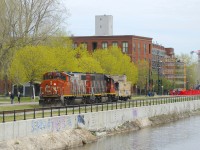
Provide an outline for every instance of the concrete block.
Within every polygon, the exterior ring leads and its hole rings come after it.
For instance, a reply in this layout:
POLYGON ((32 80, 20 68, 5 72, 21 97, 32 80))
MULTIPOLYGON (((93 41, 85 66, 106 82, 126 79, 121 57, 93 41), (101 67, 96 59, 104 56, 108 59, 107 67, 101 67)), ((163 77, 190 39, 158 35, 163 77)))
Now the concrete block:
POLYGON ((18 123, 18 137, 26 137, 27 135, 27 121, 25 120, 21 120, 23 121, 18 121, 19 125, 18 123))
POLYGON ((15 139, 19 137, 19 121, 15 121, 14 123, 13 121, 13 138, 15 139))
POLYGON ((26 136, 32 135, 33 134, 32 130, 33 132, 32 125, 32 120, 34 119, 28 119, 30 120, 26 120, 26 129, 23 130, 26 130, 26 136))
POLYGON ((6 122, 8 123, 4 123, 5 127, 4 130, 5 128, 5 133, 4 140, 9 140, 14 138, 14 122, 6 122))
POLYGON ((5 137, 5 123, 0 123, 0 141, 3 141, 5 137))

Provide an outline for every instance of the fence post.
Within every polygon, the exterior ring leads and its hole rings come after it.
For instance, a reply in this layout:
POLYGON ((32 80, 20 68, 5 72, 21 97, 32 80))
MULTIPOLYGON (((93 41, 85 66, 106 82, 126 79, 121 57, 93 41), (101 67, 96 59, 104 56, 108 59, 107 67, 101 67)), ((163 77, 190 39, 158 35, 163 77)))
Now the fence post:
POLYGON ((85 113, 87 113, 86 107, 86 103, 85 106, 85 113))
POLYGON ((3 123, 5 123, 5 112, 3 110, 3 123))
POLYGON ((91 112, 93 112, 92 107, 92 102, 91 105, 91 112))
POLYGON ((67 109, 67 105, 66 108, 66 116, 68 114, 67 109))
POLYGON ((130 100, 129 102, 129 109, 130 107, 130 100))
POLYGON ((80 113, 80 103, 79 105, 79 115, 80 113))
POLYGON ((74 104, 73 106, 73 115, 74 113, 74 104))
POLYGON ((44 118, 44 109, 42 107, 42 118, 44 118))
POLYGON ((16 117, 15 110, 14 111, 14 121, 16 121, 16 117))
POLYGON ((102 112, 103 110, 103 102, 102 104, 102 112))
POLYGON ((126 107, 126 100, 125 102, 125 109, 126 107))
POLYGON ((24 108, 24 120, 26 120, 26 110, 24 108))
POLYGON ((136 101, 136 108, 137 106, 137 99, 136 101))
POLYGON ((36 118, 35 115, 35 107, 34 110, 34 120, 36 118))
POLYGON ((108 101, 107 103, 107 111, 108 109, 108 101))
POLYGON ((60 108, 59 106, 58 112, 58 116, 60 116, 60 108))
POLYGON ((50 116, 52 117, 52 106, 51 108, 51 112, 50 116))

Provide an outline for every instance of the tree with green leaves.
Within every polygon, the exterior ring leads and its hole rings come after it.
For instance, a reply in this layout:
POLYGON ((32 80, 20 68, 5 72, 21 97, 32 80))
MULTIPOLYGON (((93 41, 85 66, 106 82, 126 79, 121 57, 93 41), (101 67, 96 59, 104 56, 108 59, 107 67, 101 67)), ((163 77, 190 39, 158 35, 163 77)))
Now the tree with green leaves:
POLYGON ((199 72, 198 67, 198 63, 197 59, 193 58, 191 55, 187 54, 181 54, 176 56, 177 60, 179 60, 185 63, 186 71, 186 89, 189 89, 194 87, 195 89, 195 87, 198 83, 198 80, 200 84, 200 79, 198 73, 199 72))
POLYGON ((138 78, 137 85, 140 90, 140 94, 141 94, 141 90, 143 89, 147 92, 148 79, 149 75, 149 63, 147 61, 143 60, 142 60, 137 63, 138 73, 138 78))
POLYGON ((115 47, 110 47, 107 49, 101 49, 97 50, 92 54, 95 59, 99 62, 101 66, 104 71, 104 73, 114 75, 120 75, 124 74, 127 75, 127 79, 133 83, 131 84, 135 84, 137 81, 138 76, 138 72, 136 66, 131 62, 130 57, 125 54, 123 54, 119 48, 115 47))
POLYGON ((45 43, 48 38, 57 33, 64 24, 63 20, 67 18, 68 15, 66 9, 62 5, 60 0, 1 0, 0 3, 0 61, 0 68, 1 78, 5 81, 6 85, 5 93, 7 93, 8 72, 13 56, 17 50, 28 45, 36 45, 45 43))

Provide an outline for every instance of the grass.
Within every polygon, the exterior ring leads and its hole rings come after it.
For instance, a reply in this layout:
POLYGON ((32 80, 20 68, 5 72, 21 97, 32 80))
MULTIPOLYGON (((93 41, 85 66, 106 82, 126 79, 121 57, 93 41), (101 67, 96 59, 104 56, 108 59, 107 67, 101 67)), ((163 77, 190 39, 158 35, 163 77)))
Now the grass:
MULTIPOLYGON (((38 102, 39 100, 39 98, 38 97, 34 98, 36 99, 34 100, 29 97, 21 97, 20 101, 21 103, 30 102, 34 102, 32 101, 38 102)), ((0 103, 10 103, 10 98, 8 97, 1 97, 0 99, 0 103)), ((15 95, 14 102, 17 103, 18 103, 18 100, 16 96, 15 95)))
POLYGON ((0 111, 6 111, 17 110, 30 109, 39 108, 42 107, 38 105, 40 104, 35 105, 37 104, 32 104, 22 105, 18 104, 20 105, 6 106, 0 106, 0 111))
POLYGON ((30 97, 21 97, 21 101, 20 102, 22 103, 18 104, 18 101, 16 97, 15 96, 14 103, 16 105, 12 105, 6 106, 8 105, 2 105, 5 104, 10 104, 10 100, 9 97, 4 97, 0 99, 0 111, 4 111, 17 110, 29 109, 38 108, 40 107, 39 104, 32 104, 30 103, 32 102, 38 102, 39 100, 39 98, 37 98, 34 100, 32 99, 31 101, 30 97), (31 104, 25 104, 25 103, 29 103, 31 104))

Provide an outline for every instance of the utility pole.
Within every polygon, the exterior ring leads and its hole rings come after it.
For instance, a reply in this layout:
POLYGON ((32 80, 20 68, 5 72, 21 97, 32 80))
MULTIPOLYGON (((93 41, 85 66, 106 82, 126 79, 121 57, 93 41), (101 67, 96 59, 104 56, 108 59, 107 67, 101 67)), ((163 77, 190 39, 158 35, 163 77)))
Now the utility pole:
POLYGON ((157 80, 158 88, 158 93, 157 93, 159 96, 159 88, 160 82, 159 75, 160 69, 159 71, 160 67, 160 64, 159 66, 160 61, 159 56, 159 51, 157 51, 157 69, 158 81, 157 80))

